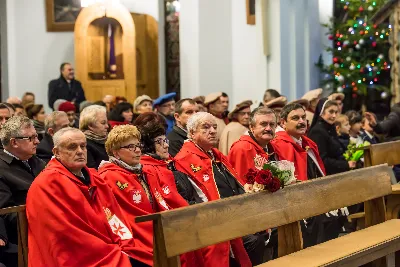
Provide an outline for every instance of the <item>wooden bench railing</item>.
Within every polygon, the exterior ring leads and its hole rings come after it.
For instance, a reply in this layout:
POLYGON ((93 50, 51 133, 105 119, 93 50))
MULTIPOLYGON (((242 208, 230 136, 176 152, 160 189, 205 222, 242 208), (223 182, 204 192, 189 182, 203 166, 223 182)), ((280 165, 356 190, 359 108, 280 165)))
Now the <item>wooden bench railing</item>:
POLYGON ((28 226, 26 214, 25 210, 25 205, 20 205, 22 206, 18 206, 0 209, 0 215, 3 215, 13 213, 17 213, 17 221, 18 241, 18 267, 27 267, 28 265, 28 226))
MULTIPOLYGON (((371 145, 363 148, 364 152, 364 166, 367 167, 374 166, 382 164, 387 164, 391 166, 400 164, 400 141, 392 141, 394 142, 389 142, 371 145)), ((393 175, 392 182, 392 193, 387 198, 387 206, 386 204, 387 212, 387 219, 392 219, 397 218, 400 211, 400 185, 395 184, 397 181, 393 175)), ((364 212, 359 213, 353 214, 348 217, 349 221, 356 221, 357 229, 363 229, 365 224, 364 219, 364 212)))
POLYGON ((393 175, 391 168, 386 165, 381 165, 326 177, 289 186, 274 193, 262 192, 242 195, 151 215, 136 218, 136 222, 153 221, 155 267, 165 267, 180 266, 179 255, 191 251, 274 227, 278 227, 278 253, 281 258, 266 263, 259 266, 338 266, 337 262, 346 266, 357 266, 375 260, 375 266, 383 266, 381 257, 391 254, 400 249, 400 220, 385 221, 385 203, 383 197, 391 193, 391 179, 393 175), (303 219, 322 214, 340 208, 365 201, 366 224, 368 228, 328 242, 302 250, 302 236, 299 221, 303 219), (302 257, 302 264, 298 264, 297 253, 306 253, 302 257), (311 248, 315 252, 313 258, 309 252, 311 248), (285 257, 290 254, 290 261, 285 257), (324 254, 318 253, 319 248, 324 254))

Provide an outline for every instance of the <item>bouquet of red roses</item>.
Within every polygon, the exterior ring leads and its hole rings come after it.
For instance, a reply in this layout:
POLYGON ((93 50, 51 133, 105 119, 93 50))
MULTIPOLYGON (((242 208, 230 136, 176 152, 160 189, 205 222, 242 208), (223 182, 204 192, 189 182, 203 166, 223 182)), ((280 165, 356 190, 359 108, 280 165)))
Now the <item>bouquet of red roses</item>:
POLYGON ((272 192, 276 191, 283 187, 296 182, 296 179, 294 175, 295 168, 293 163, 285 160, 281 161, 272 161, 264 164, 263 169, 259 170, 255 169, 250 169, 249 172, 245 175, 246 183, 244 187, 245 191, 249 193, 254 192, 265 190, 272 192))

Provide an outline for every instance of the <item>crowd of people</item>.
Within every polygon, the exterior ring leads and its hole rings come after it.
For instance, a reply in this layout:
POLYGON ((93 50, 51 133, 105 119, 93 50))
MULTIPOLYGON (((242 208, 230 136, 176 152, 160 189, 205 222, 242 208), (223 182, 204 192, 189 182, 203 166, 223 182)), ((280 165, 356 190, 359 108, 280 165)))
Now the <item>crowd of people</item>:
MULTIPOLYGON (((170 93, 153 100, 147 95, 139 96, 130 103, 123 97, 105 95, 102 101, 92 102, 86 100, 82 86, 74 77, 71 63, 62 63, 59 78, 49 83, 48 103, 54 111, 46 115, 43 105, 35 103, 35 95, 28 92, 22 98, 12 97, 0 105, 0 208, 25 204, 29 226, 28 231, 29 262, 31 266, 153 266, 153 228, 151 222, 135 223, 135 217, 244 194, 245 176, 250 169, 261 169, 267 161, 289 160, 295 164, 295 177, 300 182, 362 167, 362 159, 358 162, 345 159, 343 155, 351 143, 358 144, 368 141, 371 145, 381 141, 394 140, 400 136, 400 105, 395 105, 387 120, 378 122, 374 114, 366 112, 362 115, 355 111, 342 112, 343 94, 336 93, 322 99, 322 89, 312 90, 298 100, 290 102, 275 89, 267 89, 260 107, 252 109, 253 101, 247 100, 238 103, 228 112, 229 96, 222 92, 175 101, 176 93, 170 93)), ((276 257, 277 238, 276 229, 271 229, 181 255, 182 266, 254 266, 276 257)), ((332 216, 328 214, 305 219, 301 222, 305 247, 311 246, 334 238, 345 231, 351 231, 351 227, 344 222, 347 211, 332 216)), ((17 219, 15 213, 0 217, 0 261, 6 266, 17 266, 17 219)))

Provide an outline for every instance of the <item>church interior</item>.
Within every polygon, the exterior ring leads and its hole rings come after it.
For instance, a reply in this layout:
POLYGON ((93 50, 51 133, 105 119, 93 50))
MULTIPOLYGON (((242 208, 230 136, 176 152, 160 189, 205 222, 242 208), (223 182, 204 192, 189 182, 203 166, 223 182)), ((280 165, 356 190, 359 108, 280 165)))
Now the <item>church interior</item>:
POLYGON ((0 267, 28 267, 106 266, 141 267, 362 266, 387 267, 400 266, 400 0, 0 0, 0 267))

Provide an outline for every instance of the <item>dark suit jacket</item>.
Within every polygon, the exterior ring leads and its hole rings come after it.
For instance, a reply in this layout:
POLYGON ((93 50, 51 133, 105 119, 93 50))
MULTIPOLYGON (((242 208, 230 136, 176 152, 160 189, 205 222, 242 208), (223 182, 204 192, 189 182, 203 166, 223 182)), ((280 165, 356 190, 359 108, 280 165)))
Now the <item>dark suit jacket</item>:
POLYGON ((49 162, 53 155, 52 148, 53 150, 54 144, 51 136, 47 134, 46 133, 38 146, 37 145, 37 150, 36 154, 39 158, 47 163, 49 162))
POLYGON ((168 139, 170 143, 169 144, 169 153, 173 158, 179 152, 185 140, 188 139, 187 134, 186 132, 179 127, 175 125, 172 130, 167 136, 168 139))
POLYGON ((105 149, 105 145, 92 141, 94 140, 87 139, 87 167, 92 168, 98 169, 99 165, 100 164, 102 160, 108 160, 109 158, 107 154, 105 149))
MULTIPOLYGON (((54 102, 59 99, 64 99, 68 101, 75 101, 77 108, 81 102, 86 100, 85 96, 84 91, 80 82, 75 79, 71 81, 71 89, 69 86, 67 81, 61 76, 59 78, 54 80, 50 81, 48 88, 48 102, 49 106, 53 109, 54 102)), ((79 111, 79 109, 76 110, 79 111)))
MULTIPOLYGON (((4 152, 4 150, 0 150, 0 208, 22 205, 26 203, 26 198, 29 187, 35 178, 45 167, 45 163, 36 156, 33 156, 28 160, 31 170, 22 163, 22 161, 18 160, 4 152)), ((3 218, 7 229, 8 239, 11 243, 17 244, 17 225, 16 214, 9 214, 1 217, 3 218)))

